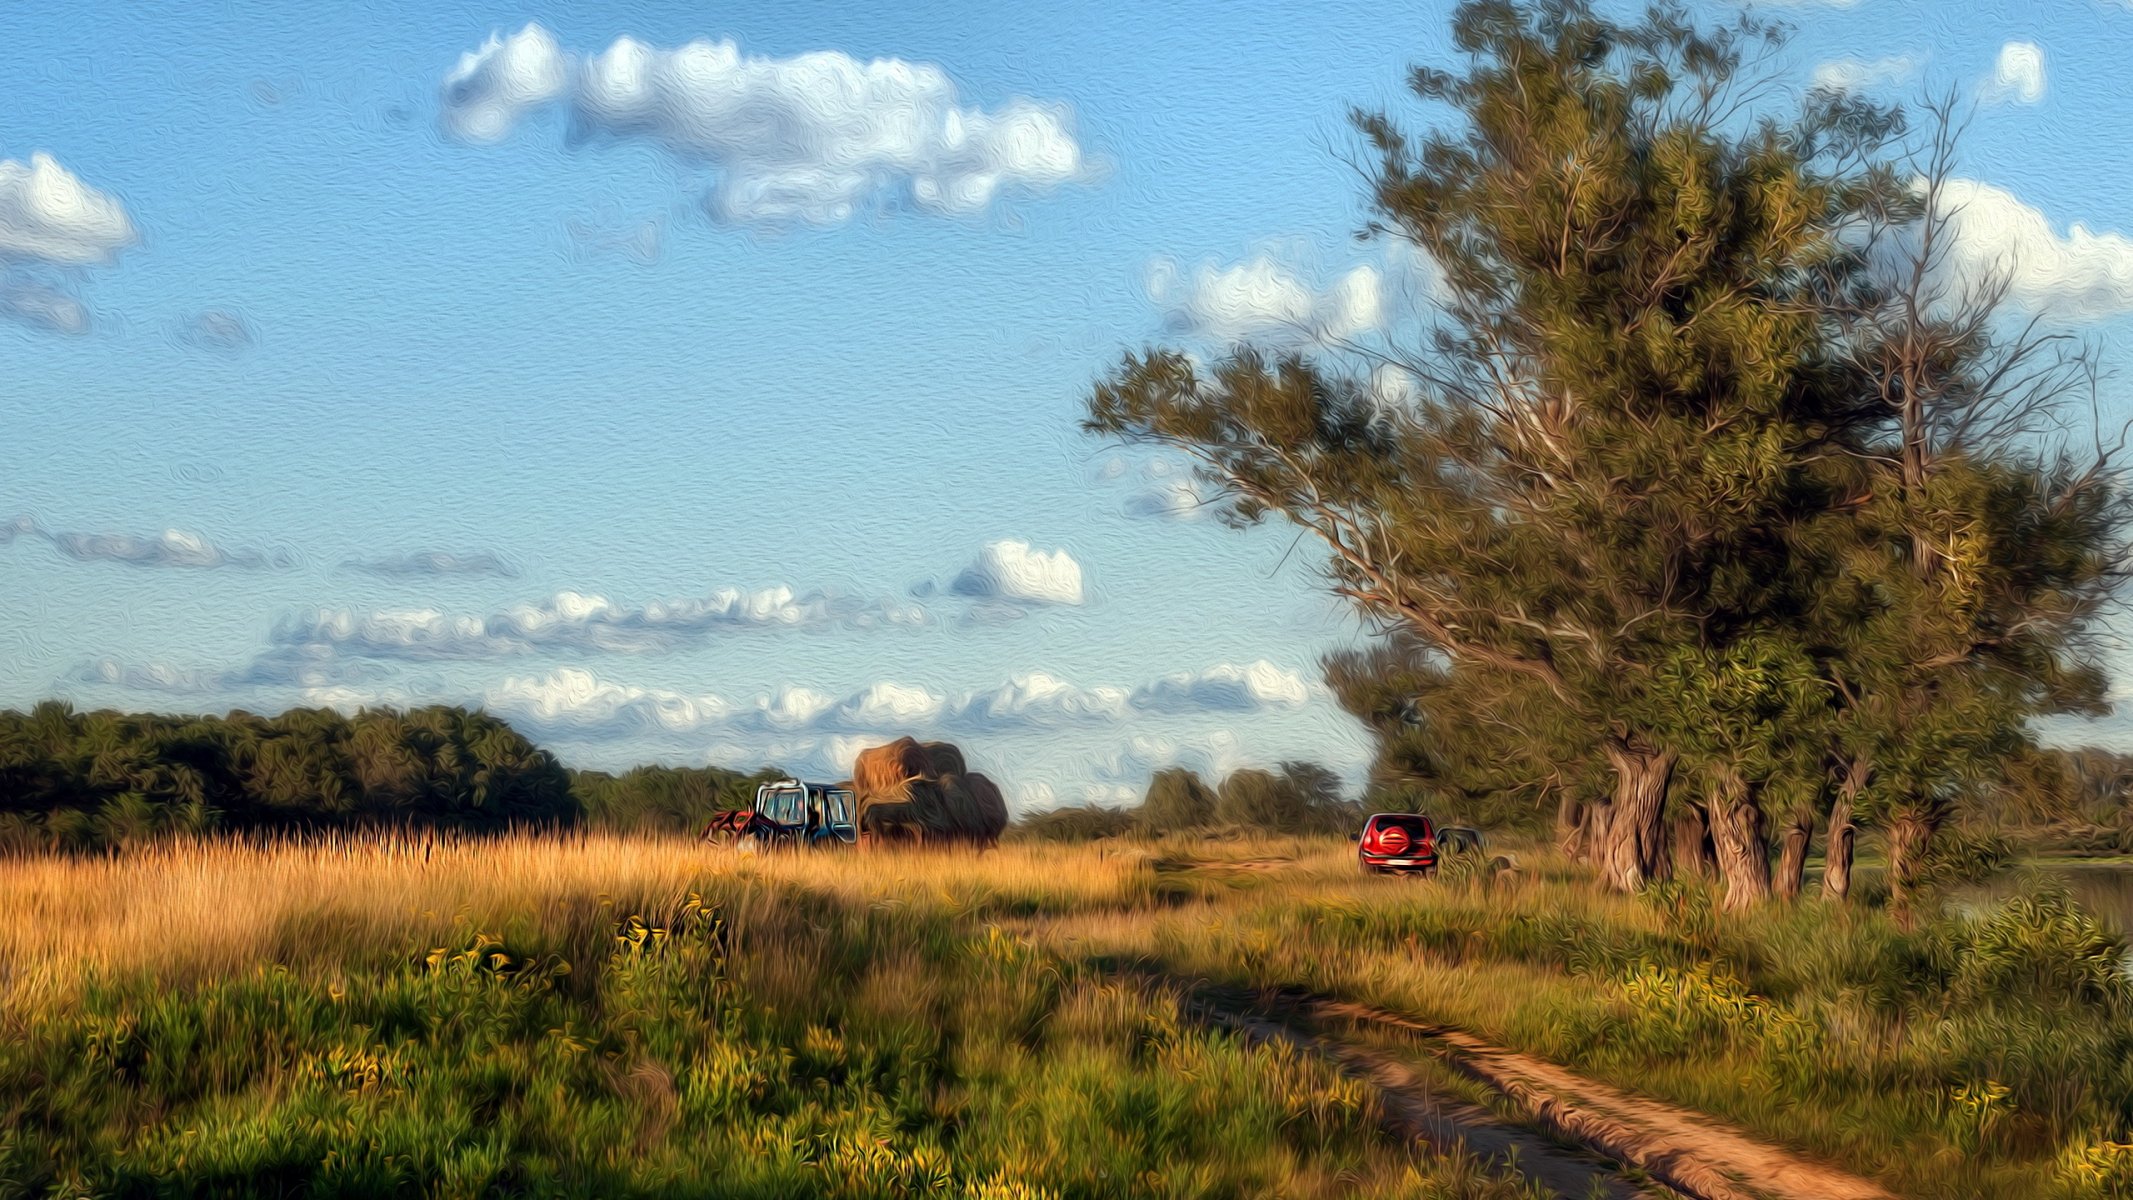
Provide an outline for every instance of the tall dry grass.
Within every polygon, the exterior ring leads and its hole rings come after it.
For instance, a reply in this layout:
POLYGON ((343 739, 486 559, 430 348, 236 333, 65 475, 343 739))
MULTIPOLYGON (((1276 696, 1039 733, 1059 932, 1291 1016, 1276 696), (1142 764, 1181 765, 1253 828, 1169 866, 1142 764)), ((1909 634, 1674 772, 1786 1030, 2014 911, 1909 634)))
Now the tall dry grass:
POLYGON ((600 904, 622 911, 671 911, 691 891, 714 885, 789 887, 867 903, 895 903, 900 896, 965 912, 1070 911, 1132 904, 1144 882, 1140 856, 1097 848, 1007 847, 987 852, 906 849, 833 853, 746 853, 698 841, 658 836, 523 834, 493 838, 345 836, 247 843, 228 840, 176 841, 117 857, 17 859, 0 865, 0 1005, 15 1010, 63 999, 94 978, 146 972, 174 985, 240 972, 287 957, 299 937, 310 959, 346 957, 444 939, 468 928, 490 929, 600 904))

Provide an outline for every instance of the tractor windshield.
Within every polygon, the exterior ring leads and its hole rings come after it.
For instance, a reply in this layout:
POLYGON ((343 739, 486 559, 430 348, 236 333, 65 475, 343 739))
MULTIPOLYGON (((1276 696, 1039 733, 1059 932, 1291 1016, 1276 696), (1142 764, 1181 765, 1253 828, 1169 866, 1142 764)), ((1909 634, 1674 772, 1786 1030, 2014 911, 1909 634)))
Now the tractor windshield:
POLYGON ((758 812, 768 819, 783 825, 798 825, 803 822, 805 811, 805 789, 795 788, 767 789, 758 801, 758 812))

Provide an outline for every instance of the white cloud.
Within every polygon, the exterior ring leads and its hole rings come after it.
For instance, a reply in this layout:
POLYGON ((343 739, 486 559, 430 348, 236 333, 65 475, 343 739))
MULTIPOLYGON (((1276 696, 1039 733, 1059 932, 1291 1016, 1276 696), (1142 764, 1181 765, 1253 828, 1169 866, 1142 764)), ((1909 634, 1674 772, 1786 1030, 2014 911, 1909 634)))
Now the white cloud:
POLYGON ((108 561, 143 567, 209 569, 281 569, 297 565, 294 556, 285 550, 232 549, 218 546, 200 534, 172 529, 147 537, 119 534, 91 534, 49 531, 25 515, 8 523, 9 534, 0 544, 10 543, 19 535, 33 536, 48 542, 59 554, 80 561, 108 561))
POLYGON ((86 185, 45 152, 33 153, 27 166, 16 160, 0 160, 0 260, 55 266, 86 266, 108 263, 138 236, 123 206, 115 198, 86 185))
POLYGON ((91 325, 90 313, 81 302, 66 291, 25 276, 0 277, 0 317, 50 332, 73 336, 87 333, 91 325))
POLYGON ((997 728, 1016 726, 1045 727, 1087 722, 1112 723, 1125 719, 1129 694, 1120 688, 1105 686, 1084 689, 1041 671, 1014 676, 995 688, 966 695, 954 707, 953 722, 962 727, 997 728))
POLYGON ((2010 300, 2032 311, 2078 318, 2092 318, 2133 311, 2133 239, 2116 232, 2097 233, 2076 222, 2062 237, 2042 213, 2001 188, 1973 180, 1954 179, 1944 187, 1944 203, 1953 232, 1952 247, 1944 268, 1957 284, 2003 275, 2007 280, 2010 300))
POLYGON ((420 551, 383 556, 365 560, 347 560, 342 565, 347 568, 385 577, 427 577, 457 575, 517 577, 517 569, 493 553, 477 552, 461 554, 439 551, 420 551))
POLYGON ((508 135, 525 116, 562 96, 568 84, 572 66, 550 33, 537 24, 529 24, 510 37, 491 36, 478 51, 462 55, 457 66, 443 80, 440 120, 445 131, 451 136, 469 142, 494 142, 508 135))
POLYGON ((717 173, 705 206, 717 220, 744 225, 834 225, 901 202, 943 215, 981 213, 1007 190, 1043 191, 1086 176, 1067 106, 1014 98, 993 110, 963 105, 949 76, 939 66, 893 59, 858 60, 835 50, 784 58, 744 55, 734 41, 697 41, 666 50, 623 36, 599 54, 574 59, 536 24, 507 39, 491 38, 478 53, 466 55, 444 83, 443 122, 447 133, 466 141, 495 141, 526 116, 560 98, 577 75, 572 109, 575 135, 644 140, 717 173))
POLYGON ((1322 290, 1307 282, 1297 268, 1264 253, 1228 267, 1205 261, 1187 273, 1173 258, 1158 258, 1150 265, 1146 283, 1148 297, 1162 309, 1165 328, 1175 334, 1204 338, 1226 344, 1242 342, 1293 345, 1351 339, 1381 328, 1386 310, 1380 273, 1370 265, 1356 266, 1322 290))
POLYGON ((1036 550, 1026 541, 1006 540, 986 544, 973 563, 957 576, 949 587, 955 594, 1015 603, 1070 606, 1085 603, 1082 568, 1064 549, 1047 552, 1036 550))
POLYGON ((692 733, 729 720, 733 707, 715 695, 688 695, 668 690, 627 686, 601 680, 586 671, 565 667, 539 679, 510 678, 483 694, 483 706, 510 719, 519 719, 539 730, 567 733, 596 733, 609 736, 634 732, 692 733))
POLYGON ((927 619, 924 608, 900 601, 865 602, 821 591, 800 595, 787 586, 749 592, 728 588, 697 598, 627 607, 601 596, 565 591, 539 604, 520 605, 486 616, 456 616, 433 609, 356 611, 317 609, 280 624, 272 636, 277 645, 320 645, 352 657, 411 660, 465 660, 509 657, 553 650, 638 654, 669 652, 693 646, 720 632, 780 628, 870 627, 919 624, 927 619))
POLYGON ((2031 42, 2016 41, 2003 44, 1996 61, 1993 76, 1984 89, 1985 97, 1992 101, 2034 104, 2042 100, 2046 87, 2045 59, 2041 47, 2031 42))
POLYGON ((1174 674, 1142 686, 1133 696, 1134 707, 1147 711, 1169 713, 1196 712, 1240 712, 1271 708, 1300 707, 1309 699, 1312 687, 1302 676, 1262 660, 1243 666, 1222 664, 1195 674, 1174 674))
POLYGON ((1819 64, 1812 73, 1811 86, 1827 91, 1856 92, 1908 82, 1917 74, 1919 63, 1911 56, 1888 56, 1868 61, 1855 58, 1845 58, 1819 64))
POLYGON ((1167 333, 1227 345, 1247 342, 1273 349, 1295 349, 1366 338, 1423 315, 1447 298, 1447 283, 1440 268, 1425 252, 1406 239, 1394 236, 1381 241, 1379 262, 1355 265, 1321 286, 1322 273, 1305 264, 1313 257, 1308 247, 1287 242, 1230 265, 1207 259, 1189 270, 1171 257, 1156 257, 1147 268, 1144 288, 1159 309, 1167 333))

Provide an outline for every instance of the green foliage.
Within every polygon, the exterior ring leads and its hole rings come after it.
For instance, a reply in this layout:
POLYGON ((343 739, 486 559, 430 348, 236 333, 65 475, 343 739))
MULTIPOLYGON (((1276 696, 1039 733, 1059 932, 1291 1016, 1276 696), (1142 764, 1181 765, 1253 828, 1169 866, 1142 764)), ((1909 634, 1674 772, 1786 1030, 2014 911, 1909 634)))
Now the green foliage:
POLYGON ((93 849, 173 834, 408 825, 492 831, 516 825, 571 823, 579 813, 565 772, 555 759, 494 717, 457 708, 431 707, 401 712, 368 709, 351 718, 329 710, 294 709, 272 718, 236 711, 224 717, 78 713, 60 702, 46 702, 29 713, 0 712, 0 849, 93 849))
POLYGON ((1215 795, 1194 771, 1184 768, 1173 767, 1155 772, 1135 819, 1140 828, 1155 834, 1194 830, 1206 827, 1213 819, 1216 806, 1215 795))
POLYGON ((1359 808, 1341 797, 1338 777, 1314 763, 1284 762, 1278 774, 1255 768, 1240 769, 1227 776, 1216 791, 1213 815, 1215 823, 1242 831, 1286 834, 1343 831, 1357 824, 1362 817, 1359 808))
POLYGON ((616 776, 596 771, 572 771, 570 787, 583 806, 585 821, 593 827, 635 832, 699 833, 717 813, 752 808, 758 786, 785 778, 783 771, 768 767, 748 775, 716 767, 688 768, 643 765, 616 776))
POLYGON ((1018 840, 1070 843, 1122 837, 1141 828, 1135 813, 1127 810, 1096 805, 1062 807, 1026 814, 1018 819, 1010 829, 1009 837, 1018 840))
POLYGON ((571 962, 536 935, 520 943, 467 928, 458 939, 370 973, 310 975, 274 966, 181 990, 138 979, 96 987, 76 1005, 32 1014, 0 1046, 0 1089, 8 1120, 0 1142, 0 1196, 322 1195, 959 1198, 1412 1195, 1511 1200, 1524 1192, 1461 1162, 1389 1148, 1366 1090, 1310 1059, 1197 1029, 1165 993, 1117 982, 921 900, 886 911, 818 896, 725 890, 613 920, 599 940, 575 939, 571 962))

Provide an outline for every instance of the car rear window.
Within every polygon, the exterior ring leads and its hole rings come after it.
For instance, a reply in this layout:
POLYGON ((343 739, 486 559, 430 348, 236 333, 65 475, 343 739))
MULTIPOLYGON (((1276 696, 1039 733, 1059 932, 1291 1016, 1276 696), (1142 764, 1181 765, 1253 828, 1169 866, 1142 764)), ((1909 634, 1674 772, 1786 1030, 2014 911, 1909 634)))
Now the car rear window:
POLYGON ((1391 827, 1397 827, 1414 839, 1424 839, 1430 837, 1430 825, 1427 818, 1413 815, 1381 815, 1375 818, 1374 828, 1380 830, 1391 827))

